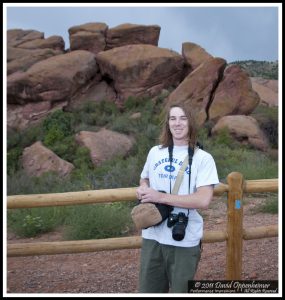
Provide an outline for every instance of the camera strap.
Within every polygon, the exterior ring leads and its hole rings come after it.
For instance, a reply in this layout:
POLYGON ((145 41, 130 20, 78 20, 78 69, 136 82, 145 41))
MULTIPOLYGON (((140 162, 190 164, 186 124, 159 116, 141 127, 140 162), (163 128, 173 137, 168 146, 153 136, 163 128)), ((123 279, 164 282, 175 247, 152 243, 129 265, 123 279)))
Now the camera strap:
MULTIPOLYGON (((178 194, 178 191, 183 179, 185 170, 186 170, 188 164, 189 166, 189 187, 188 185, 189 192, 190 194, 190 186, 191 170, 192 160, 194 152, 194 150, 190 147, 188 147, 188 154, 185 158, 176 178, 176 180, 172 191, 171 186, 171 179, 170 182, 170 193, 173 194, 178 194)), ((169 154, 170 166, 172 166, 173 154, 173 145, 172 145, 168 147, 169 154)))
MULTIPOLYGON (((188 163, 189 159, 188 161, 189 155, 187 155, 184 160, 182 165, 179 171, 178 172, 175 183, 173 189, 171 193, 174 194, 178 194, 178 191, 183 179, 185 170, 186 170, 188 163)), ((190 178, 190 173, 189 176, 190 178)))

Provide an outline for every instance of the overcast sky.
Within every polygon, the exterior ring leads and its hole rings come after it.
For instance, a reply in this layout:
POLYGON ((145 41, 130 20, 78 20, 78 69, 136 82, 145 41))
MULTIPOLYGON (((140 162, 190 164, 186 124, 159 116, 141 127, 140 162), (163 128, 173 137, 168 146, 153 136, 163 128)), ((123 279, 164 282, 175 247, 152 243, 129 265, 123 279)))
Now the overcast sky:
POLYGON ((31 29, 44 32, 46 38, 53 35, 62 36, 65 41, 65 49, 69 48, 69 42, 68 29, 73 26, 93 22, 104 22, 111 28, 124 23, 129 23, 145 25, 159 25, 161 28, 158 46, 174 50, 181 54, 182 42, 193 42, 204 48, 207 52, 214 56, 223 58, 230 62, 238 60, 258 60, 273 61, 278 60, 278 11, 282 7, 277 4, 268 5, 260 4, 251 8, 245 4, 235 7, 227 5, 210 7, 205 4, 198 4, 194 7, 184 3, 182 7, 177 4, 157 4, 160 6, 153 6, 153 4, 142 4, 139 8, 137 4, 124 4, 118 4, 120 7, 105 3, 103 7, 98 7, 99 4, 88 4, 88 7, 75 7, 76 3, 68 6, 60 7, 55 4, 50 8, 43 4, 34 4, 30 7, 18 3, 18 7, 6 7, 6 20, 4 14, 4 23, 6 23, 6 29, 18 28, 27 30, 31 29))

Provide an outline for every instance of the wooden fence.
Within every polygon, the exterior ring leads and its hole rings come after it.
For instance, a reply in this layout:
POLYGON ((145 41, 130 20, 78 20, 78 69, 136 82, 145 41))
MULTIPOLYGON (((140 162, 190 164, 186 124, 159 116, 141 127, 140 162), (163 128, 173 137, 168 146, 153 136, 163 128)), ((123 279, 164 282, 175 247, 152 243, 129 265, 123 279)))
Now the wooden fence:
MULTIPOLYGON (((278 179, 244 180, 242 174, 235 172, 231 172, 227 177, 228 184, 220 184, 215 187, 213 195, 217 196, 227 192, 228 203, 227 218, 227 226, 224 230, 214 231, 204 231, 203 242, 208 243, 222 242, 226 241, 227 246, 226 255, 226 279, 231 280, 240 280, 242 272, 242 250, 243 240, 248 240, 278 236, 278 225, 272 225, 249 228, 243 228, 243 207, 242 203, 243 193, 262 192, 278 192, 278 179)), ((8 196, 7 209, 42 207, 72 205, 136 200, 136 188, 122 188, 120 189, 111 189, 49 194, 25 195, 18 195, 8 196)), ((105 239, 55 242, 21 243, 7 244, 7 253, 8 257, 21 256, 47 255, 57 254, 78 253, 120 249, 132 249, 141 247, 141 236, 134 236, 132 237, 111 238, 105 239)))

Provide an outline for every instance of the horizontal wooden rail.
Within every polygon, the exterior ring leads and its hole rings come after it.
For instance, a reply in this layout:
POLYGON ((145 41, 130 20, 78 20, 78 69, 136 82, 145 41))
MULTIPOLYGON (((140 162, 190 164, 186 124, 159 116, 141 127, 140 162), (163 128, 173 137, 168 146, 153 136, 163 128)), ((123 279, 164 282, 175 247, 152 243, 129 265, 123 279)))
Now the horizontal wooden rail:
MULTIPOLYGON (((109 250, 130 249, 141 248, 141 236, 134 236, 132 237, 111 238, 105 239, 88 240, 70 241, 48 242, 26 243, 13 243, 7 244, 7 256, 10 257, 26 256, 43 255, 66 254, 79 253, 100 251, 109 250)), ((208 243, 221 242, 226 240, 227 236, 226 231, 205 231, 204 234, 203 242, 208 243)))
POLYGON ((255 192, 278 192, 278 179, 261 179, 257 180, 248 180, 244 181, 245 185, 244 188, 244 192, 250 193, 255 192))
MULTIPOLYGON (((13 257, 25 256, 44 255, 67 254, 101 251, 107 250, 134 249, 141 247, 141 236, 135 236, 131 237, 112 238, 104 239, 71 241, 48 242, 28 243, 13 243, 7 244, 7 257, 13 257)), ((243 232, 243 239, 247 240, 271 237, 275 237, 278 236, 278 225, 270 225, 268 226, 263 226, 245 229, 243 232)), ((226 230, 221 230, 217 231, 204 231, 203 243, 209 243, 222 242, 227 240, 227 234, 226 230)))
POLYGON ((136 188, 118 188, 116 189, 111 189, 93 190, 74 192, 59 193, 41 194, 20 195, 8 196, 7 208, 21 208, 42 207, 55 206, 76 205, 111 202, 128 201, 136 199, 136 195, 135 194, 136 188))
POLYGON ((270 225, 266 226, 262 226, 250 228, 247 228, 243 229, 243 239, 246 240, 256 239, 263 238, 274 237, 278 236, 278 225, 270 225))
MULTIPOLYGON (((227 177, 228 184, 220 183, 214 187, 214 196, 221 195, 227 191, 227 226, 225 230, 213 231, 203 231, 203 243, 213 243, 226 241, 226 279, 231 280, 240 280, 242 275, 242 250, 243 240, 247 240, 274 237, 278 236, 278 225, 274 225, 249 228, 243 228, 243 212, 242 199, 245 192, 249 193, 278 192, 278 179, 271 179, 249 180, 245 181, 241 173, 235 172, 231 172, 227 177)), ((106 203, 111 203, 121 201, 131 201, 136 200, 136 191, 137 187, 129 188, 111 189, 61 193, 29 195, 18 195, 8 196, 7 203, 7 209, 57 206, 89 204, 106 203)), ((142 239, 141 236, 90 240, 68 241, 29 243, 13 243, 7 244, 7 257, 24 256, 66 254, 90 252, 109 250, 128 249, 140 248, 142 239)))
MULTIPOLYGON (((7 209, 23 208, 42 207, 57 206, 74 205, 91 204, 111 202, 127 201, 136 200, 136 187, 132 188, 107 189, 97 190, 93 190, 74 192, 44 194, 17 195, 7 196, 7 209)), ((251 180, 245 181, 245 192, 278 192, 278 179, 265 179, 263 180, 251 180)), ((228 184, 219 183, 214 190, 214 195, 217 196, 229 191, 228 190, 228 184)))
POLYGON ((135 236, 133 237, 111 238, 106 239, 86 240, 73 241, 51 242, 25 243, 19 243, 7 244, 7 256, 25 256, 42 255, 65 254, 79 253, 100 251, 107 250, 132 249, 141 247, 141 236, 135 236))

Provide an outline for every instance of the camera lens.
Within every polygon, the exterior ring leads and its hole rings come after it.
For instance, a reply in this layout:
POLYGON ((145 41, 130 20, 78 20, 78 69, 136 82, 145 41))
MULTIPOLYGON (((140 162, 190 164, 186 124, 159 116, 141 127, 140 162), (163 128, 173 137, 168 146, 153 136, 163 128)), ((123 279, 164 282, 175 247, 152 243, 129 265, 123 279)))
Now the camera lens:
POLYGON ((186 217, 184 213, 179 213, 177 219, 177 221, 173 228, 172 232, 172 236, 174 240, 180 241, 184 239, 185 234, 185 230, 187 226, 188 221, 188 217, 186 217))
POLYGON ((173 228, 172 235, 173 239, 179 241, 183 240, 185 235, 185 230, 186 226, 182 223, 177 223, 173 228))

